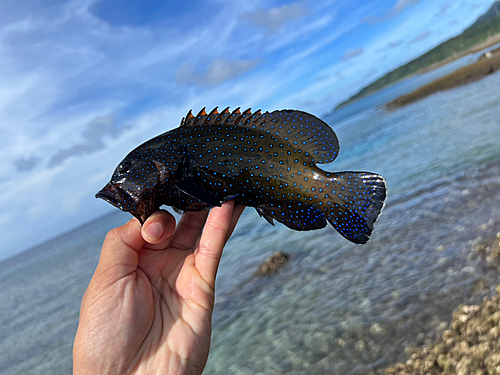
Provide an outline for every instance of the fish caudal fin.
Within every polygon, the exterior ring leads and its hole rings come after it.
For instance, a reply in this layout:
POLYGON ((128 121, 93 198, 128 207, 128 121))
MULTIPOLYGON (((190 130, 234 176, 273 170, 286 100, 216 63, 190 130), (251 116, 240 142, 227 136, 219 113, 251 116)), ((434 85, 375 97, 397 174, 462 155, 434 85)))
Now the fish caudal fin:
POLYGON ((323 195, 320 205, 323 209, 326 217, 330 224, 344 237, 350 241, 357 244, 363 244, 367 242, 373 230, 373 226, 381 212, 386 198, 386 183, 383 177, 377 174, 366 172, 351 172, 325 173, 325 177, 321 188, 323 195))

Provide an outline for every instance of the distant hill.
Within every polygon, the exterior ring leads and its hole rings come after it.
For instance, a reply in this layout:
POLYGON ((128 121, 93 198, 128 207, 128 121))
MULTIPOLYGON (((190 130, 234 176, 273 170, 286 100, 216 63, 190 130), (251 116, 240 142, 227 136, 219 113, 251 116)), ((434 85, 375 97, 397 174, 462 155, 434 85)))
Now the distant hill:
POLYGON ((494 18, 498 17, 500 14, 500 1, 497 0, 489 9, 488 11, 479 17, 478 18, 470 27, 472 27, 476 25, 494 18))
POLYGON ((388 73, 362 89, 356 94, 347 100, 338 105, 335 109, 336 110, 365 96, 381 89, 412 74, 429 67, 433 64, 438 63, 464 52, 473 47, 485 41, 490 37, 495 35, 500 34, 500 0, 496 0, 486 13, 482 15, 470 26, 459 35, 448 40, 435 47, 424 54, 388 73))

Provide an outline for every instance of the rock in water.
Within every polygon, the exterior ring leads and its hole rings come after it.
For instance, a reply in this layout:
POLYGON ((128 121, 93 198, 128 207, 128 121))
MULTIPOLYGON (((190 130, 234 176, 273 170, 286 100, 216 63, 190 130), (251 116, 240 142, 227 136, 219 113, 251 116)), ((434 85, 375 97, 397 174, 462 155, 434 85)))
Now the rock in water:
POLYGON ((271 256, 258 266, 257 271, 257 276, 262 276, 266 275, 269 276, 277 272, 283 265, 287 263, 289 256, 285 253, 281 251, 277 251, 271 256))

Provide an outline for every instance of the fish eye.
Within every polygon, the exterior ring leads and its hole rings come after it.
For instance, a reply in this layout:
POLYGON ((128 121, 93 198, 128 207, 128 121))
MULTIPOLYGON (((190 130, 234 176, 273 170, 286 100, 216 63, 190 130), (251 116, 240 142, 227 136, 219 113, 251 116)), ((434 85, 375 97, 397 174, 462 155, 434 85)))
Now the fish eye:
POLYGON ((121 174, 125 173, 129 171, 131 167, 131 163, 128 161, 123 161, 117 166, 116 171, 116 173, 121 174))

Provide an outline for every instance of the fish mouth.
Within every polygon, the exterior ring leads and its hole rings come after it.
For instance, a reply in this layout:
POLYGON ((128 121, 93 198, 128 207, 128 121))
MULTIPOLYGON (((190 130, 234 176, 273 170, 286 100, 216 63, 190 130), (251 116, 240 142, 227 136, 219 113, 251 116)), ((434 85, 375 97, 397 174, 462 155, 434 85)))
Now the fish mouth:
POLYGON ((124 196, 125 192, 114 185, 110 182, 94 196, 98 198, 102 199, 116 207, 120 209, 125 211, 124 206, 122 202, 130 200, 129 195, 128 197, 124 196))
POLYGON ((102 199, 114 206, 125 212, 129 212, 143 224, 146 220, 155 210, 153 197, 141 199, 133 196, 128 192, 122 189, 118 186, 110 182, 106 186, 97 193, 94 197, 102 199))

